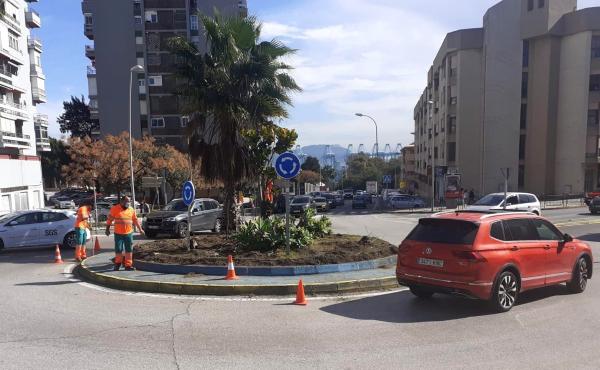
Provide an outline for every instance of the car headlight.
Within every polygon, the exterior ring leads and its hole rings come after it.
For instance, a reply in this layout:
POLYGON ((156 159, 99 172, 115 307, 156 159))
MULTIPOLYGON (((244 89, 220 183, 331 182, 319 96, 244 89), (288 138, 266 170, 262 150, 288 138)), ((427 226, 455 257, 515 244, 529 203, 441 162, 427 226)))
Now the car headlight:
POLYGON ((174 217, 170 217, 172 218, 167 218, 163 221, 171 222, 176 221, 176 218, 174 217))

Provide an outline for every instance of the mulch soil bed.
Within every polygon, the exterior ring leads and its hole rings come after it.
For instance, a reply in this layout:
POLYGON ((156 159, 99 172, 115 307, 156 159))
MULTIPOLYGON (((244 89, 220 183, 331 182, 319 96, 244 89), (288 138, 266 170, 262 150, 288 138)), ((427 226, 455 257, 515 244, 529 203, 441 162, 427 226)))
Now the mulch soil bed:
POLYGON ((397 247, 381 239, 365 236, 334 234, 315 240, 310 247, 299 250, 293 250, 288 256, 283 248, 272 252, 246 251, 239 247, 233 239, 227 239, 224 235, 208 234, 193 237, 197 248, 189 251, 185 248, 185 241, 178 239, 161 239, 134 247, 134 259, 150 262, 168 264, 191 265, 224 265, 228 255, 232 255, 239 266, 280 266, 333 264, 363 261, 387 257, 397 254, 397 247))

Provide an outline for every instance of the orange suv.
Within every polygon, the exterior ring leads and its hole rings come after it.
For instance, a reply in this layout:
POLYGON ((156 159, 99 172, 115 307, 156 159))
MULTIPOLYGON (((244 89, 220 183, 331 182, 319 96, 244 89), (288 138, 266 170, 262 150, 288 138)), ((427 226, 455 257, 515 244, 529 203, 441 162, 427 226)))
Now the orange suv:
POLYGON ((435 293, 457 294, 473 298, 489 300, 496 312, 506 312, 512 308, 522 291, 566 282, 570 292, 579 293, 585 290, 588 281, 592 276, 593 258, 591 249, 587 244, 561 232, 546 219, 530 213, 492 213, 472 211, 452 211, 433 215, 422 219, 401 244, 398 251, 396 274, 399 283, 410 288, 413 294, 421 298, 429 298, 435 293))

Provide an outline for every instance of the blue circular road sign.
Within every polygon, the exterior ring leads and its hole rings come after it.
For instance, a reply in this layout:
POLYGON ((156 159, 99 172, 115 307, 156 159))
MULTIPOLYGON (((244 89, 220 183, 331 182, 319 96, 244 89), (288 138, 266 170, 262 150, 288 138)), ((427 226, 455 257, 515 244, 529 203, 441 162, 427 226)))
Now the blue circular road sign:
POLYGON ((189 206, 194 202, 195 196, 195 189, 193 183, 190 181, 186 181, 183 186, 182 195, 183 200, 185 205, 189 206))
POLYGON ((287 152, 280 155, 275 162, 275 169, 277 174, 281 177, 288 180, 293 178, 297 176, 301 170, 301 166, 299 158, 295 154, 291 152, 287 152))

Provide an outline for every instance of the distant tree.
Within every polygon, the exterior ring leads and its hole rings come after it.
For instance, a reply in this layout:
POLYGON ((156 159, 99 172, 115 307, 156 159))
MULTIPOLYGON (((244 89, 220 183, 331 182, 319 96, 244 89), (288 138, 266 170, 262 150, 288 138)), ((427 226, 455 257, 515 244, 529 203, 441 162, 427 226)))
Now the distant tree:
POLYGON ((308 170, 303 170, 296 178, 298 183, 303 183, 318 184, 319 180, 319 173, 317 172, 312 171, 308 170))
POLYGON ((318 159, 314 157, 310 156, 307 156, 305 160, 301 167, 303 169, 302 170, 315 172, 318 173, 321 167, 318 159))
POLYGON ((324 166, 321 170, 321 177, 323 182, 330 186, 330 185, 335 178, 336 176, 336 172, 334 168, 330 166, 324 166))
POLYGON ((52 138, 49 138, 51 151, 43 152, 40 154, 41 160, 42 171, 44 182, 52 188, 59 188, 63 186, 62 167, 69 162, 69 157, 67 153, 67 147, 63 141, 52 138))
POLYGON ((63 106, 64 112, 58 117, 57 121, 60 126, 60 132, 65 133, 70 132, 71 137, 91 137, 92 132, 99 129, 99 124, 97 120, 92 120, 91 117, 89 107, 85 102, 85 99, 82 95, 81 99, 71 96, 71 100, 63 102, 63 106))

